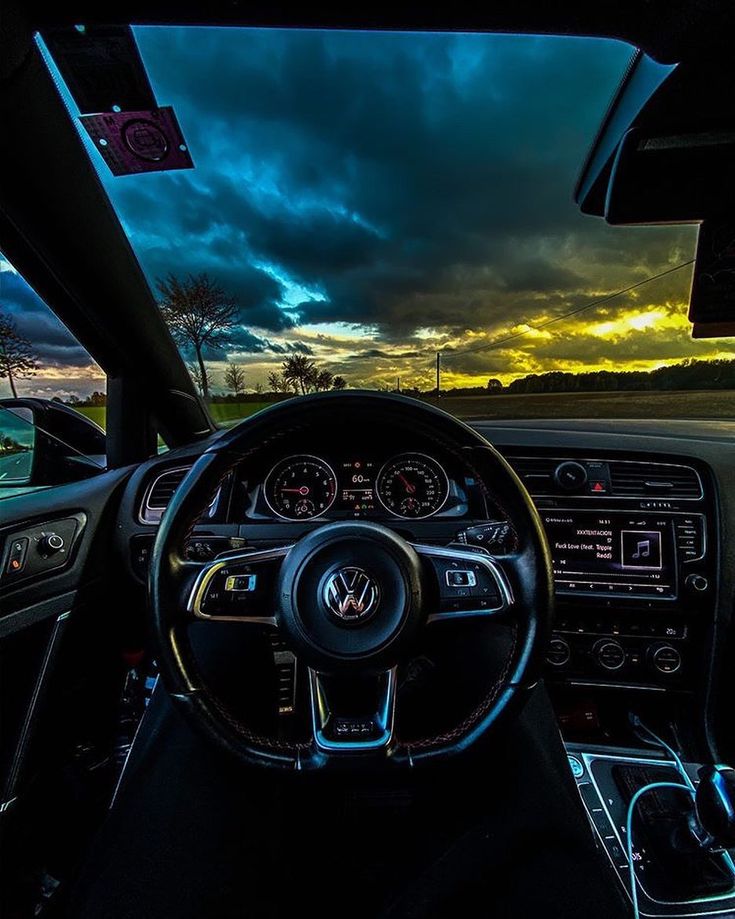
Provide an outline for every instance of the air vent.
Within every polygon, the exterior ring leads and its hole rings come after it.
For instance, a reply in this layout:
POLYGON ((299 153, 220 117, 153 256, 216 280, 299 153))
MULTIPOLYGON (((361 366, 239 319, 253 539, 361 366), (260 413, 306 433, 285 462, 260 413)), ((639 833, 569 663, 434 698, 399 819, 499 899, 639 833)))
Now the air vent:
POLYGON ((157 476, 148 487, 140 512, 140 521, 148 524, 155 524, 159 523, 164 512, 176 491, 191 467, 186 466, 171 469, 157 476))
POLYGON ((554 472, 560 461, 556 459, 547 457, 507 457, 508 461, 530 493, 534 495, 548 495, 554 491, 554 482, 553 478, 554 472))
POLYGON ((699 499, 703 497, 702 483, 696 470, 688 466, 630 461, 609 461, 612 494, 617 497, 651 497, 689 499, 699 499))

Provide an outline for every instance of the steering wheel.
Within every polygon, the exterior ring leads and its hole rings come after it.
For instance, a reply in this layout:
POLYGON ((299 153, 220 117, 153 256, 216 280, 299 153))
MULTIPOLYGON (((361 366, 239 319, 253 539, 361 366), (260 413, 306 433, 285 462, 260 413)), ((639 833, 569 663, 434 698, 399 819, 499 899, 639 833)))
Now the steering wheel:
POLYGON ((552 617, 553 589, 550 556, 540 518, 525 488, 503 457, 477 432, 443 411, 402 396, 353 391, 317 394, 276 404, 220 436, 198 459, 177 490, 162 519, 151 556, 149 590, 162 682, 189 722, 213 742, 251 765, 304 772, 344 766, 410 768, 462 754, 520 708, 539 678, 552 617), (518 540, 514 553, 497 558, 465 546, 411 543, 386 526, 360 520, 325 522, 292 544, 230 553, 204 564, 185 559, 184 544, 225 476, 264 448, 287 444, 313 424, 327 419, 340 430, 376 430, 389 423, 414 431, 454 453, 511 523, 518 540), (191 643, 190 625, 199 620, 238 622, 246 629, 254 624, 272 627, 308 670, 311 734, 295 741, 265 736, 246 725, 206 683, 191 643), (402 740, 396 732, 397 685, 422 630, 470 617, 499 617, 509 624, 512 639, 502 668, 456 725, 420 739, 402 740), (260 598, 255 607, 247 598, 248 592, 260 598), (457 593, 474 599, 456 602, 457 593))

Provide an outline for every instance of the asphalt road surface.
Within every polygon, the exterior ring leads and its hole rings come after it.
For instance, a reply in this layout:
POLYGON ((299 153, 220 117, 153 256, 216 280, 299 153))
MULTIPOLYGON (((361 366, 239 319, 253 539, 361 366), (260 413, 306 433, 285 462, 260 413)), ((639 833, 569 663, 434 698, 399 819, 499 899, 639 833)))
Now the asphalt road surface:
POLYGON ((0 455, 0 487, 7 486, 26 483, 31 473, 32 457, 32 451, 22 451, 24 452, 14 453, 7 455, 0 455))

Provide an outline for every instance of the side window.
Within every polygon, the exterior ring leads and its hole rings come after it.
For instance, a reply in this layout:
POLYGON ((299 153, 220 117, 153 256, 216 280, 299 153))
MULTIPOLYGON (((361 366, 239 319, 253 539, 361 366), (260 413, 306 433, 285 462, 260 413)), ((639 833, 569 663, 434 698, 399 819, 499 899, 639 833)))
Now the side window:
POLYGON ((66 483, 88 477, 106 468, 105 422, 106 418, 106 379, 101 369, 7 259, 0 253, 0 498, 37 488, 66 483))

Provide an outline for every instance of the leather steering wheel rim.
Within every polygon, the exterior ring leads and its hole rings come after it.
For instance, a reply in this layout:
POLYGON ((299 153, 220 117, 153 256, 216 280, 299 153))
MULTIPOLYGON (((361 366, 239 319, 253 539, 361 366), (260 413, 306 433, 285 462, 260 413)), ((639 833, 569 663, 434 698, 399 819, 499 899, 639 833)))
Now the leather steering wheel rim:
MULTIPOLYGON (((410 767, 447 760, 469 750, 487 733, 517 713, 540 678, 553 612, 553 582, 550 555, 541 519, 527 491, 505 459, 479 433, 447 413, 408 397, 370 392, 352 391, 317 394, 281 402, 247 419, 215 440, 196 462, 175 493, 163 517, 150 558, 149 599, 162 683, 188 722, 215 745, 251 765, 284 770, 309 772, 336 765, 410 767), (352 419, 361 415, 414 427, 459 454, 512 524, 517 535, 517 551, 512 555, 498 559, 512 591, 512 647, 498 678, 471 712, 450 731, 406 743, 391 735, 379 755, 332 753, 313 741, 293 742, 260 736, 245 726, 207 686, 192 649, 187 618, 182 611, 182 596, 188 595, 201 566, 184 560, 183 546, 222 480, 236 466, 271 442, 278 443, 322 417, 352 419)), ((319 530, 340 527, 340 523, 326 523, 319 530)))

